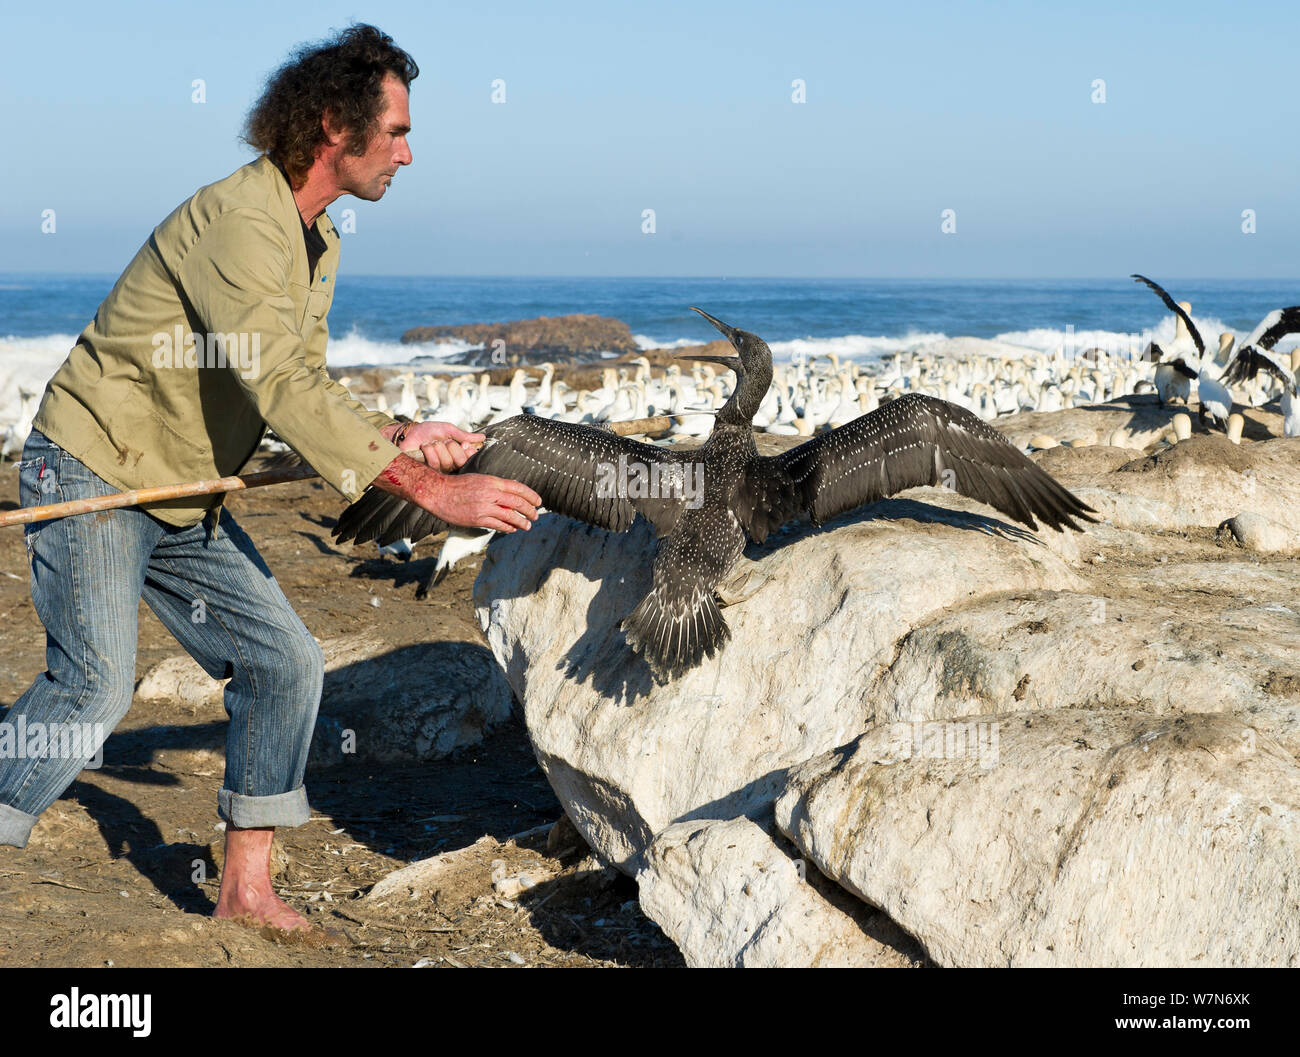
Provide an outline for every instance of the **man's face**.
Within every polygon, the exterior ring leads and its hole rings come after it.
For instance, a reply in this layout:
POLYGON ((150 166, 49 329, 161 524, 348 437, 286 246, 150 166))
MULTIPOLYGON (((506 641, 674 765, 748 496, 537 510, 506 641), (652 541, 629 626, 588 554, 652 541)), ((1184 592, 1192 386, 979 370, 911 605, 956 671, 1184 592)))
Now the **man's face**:
POLYGON ((382 197, 399 167, 411 163, 412 155, 406 141, 410 126, 408 89, 395 77, 388 75, 383 82, 386 105, 365 153, 359 156, 341 152, 336 156, 336 170, 341 190, 364 200, 377 201, 382 197))

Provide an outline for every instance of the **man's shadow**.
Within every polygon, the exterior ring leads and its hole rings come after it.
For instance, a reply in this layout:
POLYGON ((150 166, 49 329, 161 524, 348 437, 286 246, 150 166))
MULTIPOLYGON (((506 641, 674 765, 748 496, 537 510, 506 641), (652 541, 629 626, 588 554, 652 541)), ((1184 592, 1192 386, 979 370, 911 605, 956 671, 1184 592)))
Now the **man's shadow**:
MULTIPOLYGON (((210 915, 216 904, 201 886, 201 882, 220 876, 208 846, 190 842, 169 842, 157 823, 145 816, 133 801, 78 778, 62 796, 74 796, 97 825, 113 859, 126 858, 163 895, 179 910, 210 915)), ((100 772, 115 778, 143 785, 176 787, 181 784, 177 775, 155 769, 154 754, 161 749, 223 748, 225 740, 226 722, 215 722, 189 726, 163 726, 116 732, 110 738, 112 763, 105 763, 100 772)))

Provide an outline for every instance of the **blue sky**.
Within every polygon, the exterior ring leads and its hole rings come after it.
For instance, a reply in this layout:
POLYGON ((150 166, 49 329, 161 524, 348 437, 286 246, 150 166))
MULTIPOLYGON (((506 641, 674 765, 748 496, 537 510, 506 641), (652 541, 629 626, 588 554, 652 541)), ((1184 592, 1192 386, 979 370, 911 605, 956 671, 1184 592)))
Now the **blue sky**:
POLYGON ((335 4, 62 3, 9 6, 0 51, 5 148, 0 158, 0 271, 119 272, 155 224, 190 193, 252 159, 238 140, 242 119, 265 79, 295 45, 359 20, 377 24, 414 55, 422 69, 412 91, 413 159, 379 204, 340 199, 329 210, 357 209, 357 232, 345 237, 343 268, 355 274, 1006 277, 1118 277, 1137 270, 1167 278, 1296 276, 1299 84, 1285 53, 1300 16, 1283 4, 1125 3, 654 3, 335 4), (643 209, 655 209, 657 231, 641 233, 643 209), (506 81, 506 104, 490 101, 495 78, 506 81), (40 232, 45 209, 55 209, 57 232, 40 232), (955 210, 956 233, 941 233, 942 212, 955 210), (790 101, 795 78, 806 82, 806 103, 790 101), (206 83, 206 103, 190 101, 195 78, 206 83), (1255 234, 1241 231, 1246 209, 1255 210, 1255 234), (1105 80, 1105 103, 1092 102, 1097 78, 1105 80))

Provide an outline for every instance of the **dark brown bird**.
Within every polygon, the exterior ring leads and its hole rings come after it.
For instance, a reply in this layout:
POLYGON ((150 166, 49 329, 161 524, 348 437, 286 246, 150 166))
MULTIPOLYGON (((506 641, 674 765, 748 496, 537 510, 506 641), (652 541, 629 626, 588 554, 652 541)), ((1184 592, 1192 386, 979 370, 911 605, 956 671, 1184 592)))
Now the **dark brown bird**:
MULTIPOLYGON (((702 448, 678 452, 623 438, 603 427, 571 424, 523 414, 482 430, 489 439, 460 472, 481 472, 519 480, 539 493, 547 509, 614 531, 626 531, 639 513, 652 524, 660 541, 651 588, 622 624, 627 638, 661 676, 678 676, 714 654, 731 636, 714 592, 750 540, 761 542, 774 530, 803 515, 818 525, 835 516, 912 487, 941 484, 991 506, 1034 530, 1038 519, 1056 530, 1077 529, 1095 513, 977 416, 947 401, 919 394, 908 395, 777 456, 759 456, 751 422, 772 381, 772 353, 761 337, 729 326, 697 308, 731 343, 737 355, 689 357, 720 363, 737 373, 737 384, 702 448)), ((343 513, 333 535, 340 540, 388 542, 408 536, 412 541, 447 527, 433 515, 373 487, 343 513)))

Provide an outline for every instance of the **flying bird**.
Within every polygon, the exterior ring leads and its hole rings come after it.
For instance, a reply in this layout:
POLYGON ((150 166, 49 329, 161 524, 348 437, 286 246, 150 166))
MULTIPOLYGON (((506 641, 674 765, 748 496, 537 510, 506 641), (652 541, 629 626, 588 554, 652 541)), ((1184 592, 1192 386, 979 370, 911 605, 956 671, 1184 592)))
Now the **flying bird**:
POLYGON ((1203 423, 1207 414, 1226 431, 1232 405, 1232 394, 1220 378, 1226 370, 1217 364, 1213 355, 1207 355, 1205 344, 1187 311, 1153 280, 1134 273, 1131 278, 1148 286, 1176 316, 1178 323, 1176 341, 1167 352, 1152 342, 1153 358, 1158 361, 1156 383, 1163 404, 1169 400, 1167 393, 1175 391, 1186 401, 1190 393, 1189 379, 1195 378, 1198 383, 1198 417, 1203 423), (1196 352, 1188 348, 1181 332, 1185 329, 1196 352), (1176 375, 1186 380, 1180 382, 1176 375))
MULTIPOLYGON (((760 542, 783 525, 805 515, 817 526, 836 516, 915 486, 943 484, 1036 530, 1038 520, 1058 531, 1097 521, 1093 511, 975 414, 946 401, 913 392, 776 456, 759 456, 751 424, 772 382, 772 354, 764 340, 694 308, 730 341, 734 356, 680 355, 717 363, 737 373, 737 385, 715 417, 713 429, 702 447, 688 451, 672 450, 618 436, 606 427, 561 422, 524 414, 482 429, 488 439, 459 472, 481 472, 522 481, 539 494, 548 509, 615 532, 627 530, 639 513, 654 526, 659 543, 649 591, 622 624, 627 639, 660 677, 677 677, 717 653, 731 635, 715 593, 749 540, 760 542)), ((418 539, 447 526, 429 512, 373 487, 342 513, 333 535, 340 541, 418 539)))

